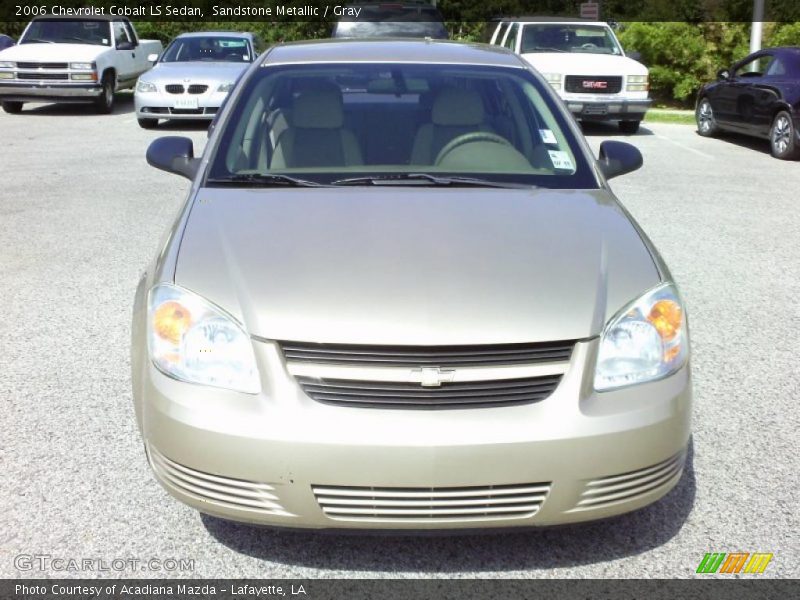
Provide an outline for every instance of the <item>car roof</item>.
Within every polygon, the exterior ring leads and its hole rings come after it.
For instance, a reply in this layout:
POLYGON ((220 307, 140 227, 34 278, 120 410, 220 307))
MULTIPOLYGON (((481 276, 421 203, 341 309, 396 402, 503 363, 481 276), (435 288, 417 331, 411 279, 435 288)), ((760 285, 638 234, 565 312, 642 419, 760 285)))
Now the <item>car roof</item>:
POLYGON ((501 47, 482 44, 426 39, 377 38, 345 39, 332 39, 285 43, 274 46, 262 60, 262 65, 301 63, 366 63, 383 62, 390 63, 453 64, 498 66, 524 68, 525 64, 513 53, 501 47))
POLYGON ((188 32, 179 34, 176 38, 205 37, 223 36, 228 37, 240 37, 244 38, 253 36, 250 32, 228 31, 200 31, 196 32, 188 32))
POLYGON ((117 15, 100 14, 82 15, 68 15, 44 14, 32 18, 31 21, 44 20, 54 20, 77 21, 87 20, 92 21, 129 21, 128 17, 117 15))
POLYGON ((510 22, 533 23, 575 24, 584 25, 589 25, 608 26, 607 22, 584 19, 573 17, 520 16, 518 17, 503 17, 496 20, 499 23, 510 22))

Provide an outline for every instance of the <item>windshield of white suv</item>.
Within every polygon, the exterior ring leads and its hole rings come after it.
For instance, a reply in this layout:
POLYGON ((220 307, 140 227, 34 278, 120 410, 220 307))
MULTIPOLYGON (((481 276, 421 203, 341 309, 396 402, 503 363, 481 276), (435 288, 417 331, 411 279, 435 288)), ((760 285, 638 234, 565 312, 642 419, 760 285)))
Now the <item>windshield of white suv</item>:
POLYGON ((163 54, 160 62, 191 62, 195 61, 220 62, 249 62, 253 60, 247 39, 235 37, 205 36, 207 37, 193 36, 175 39, 163 54))
POLYGON ((71 43, 88 44, 109 46, 111 42, 110 25, 108 21, 87 19, 83 20, 48 19, 37 19, 31 23, 19 43, 23 44, 36 43, 71 43))
POLYGON ((593 188, 598 186, 568 123, 568 117, 548 88, 526 69, 456 65, 359 63, 268 66, 258 69, 244 84, 230 115, 221 125, 223 133, 212 159, 208 183, 264 183, 277 184, 320 183, 368 184, 378 179, 395 182, 412 180, 421 185, 438 185, 437 177, 457 175, 465 186, 465 178, 478 178, 484 182, 567 188, 593 188))
POLYGON ((572 53, 577 52, 621 55, 622 51, 610 29, 604 26, 551 24, 526 24, 523 28, 520 53, 555 52, 565 52, 572 53))

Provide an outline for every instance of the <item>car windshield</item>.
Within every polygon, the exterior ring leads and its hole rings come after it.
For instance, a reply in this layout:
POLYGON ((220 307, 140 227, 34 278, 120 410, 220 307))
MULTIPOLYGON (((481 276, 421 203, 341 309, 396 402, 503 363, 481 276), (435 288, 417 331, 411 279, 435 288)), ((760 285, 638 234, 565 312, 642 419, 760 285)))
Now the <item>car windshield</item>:
POLYGON ((89 20, 39 19, 32 22, 21 39, 19 44, 34 43, 73 43, 103 45, 109 46, 111 42, 110 25, 109 21, 95 20, 89 20))
POLYGON ((174 40, 164 53, 160 62, 192 62, 196 61, 233 62, 249 62, 253 60, 247 39, 237 37, 205 36, 192 36, 174 40))
POLYGON ((607 26, 548 24, 528 24, 523 27, 521 46, 521 53, 553 52, 577 52, 621 55, 622 51, 611 31, 607 26))
POLYGON ((253 73, 238 96, 211 161, 208 182, 253 182, 260 177, 271 184, 291 184, 290 177, 323 184, 385 181, 402 184, 436 185, 447 182, 440 177, 457 175, 461 185, 467 177, 487 183, 509 183, 558 188, 593 188, 598 186, 558 101, 533 74, 526 69, 461 65, 362 63, 266 66, 253 73))

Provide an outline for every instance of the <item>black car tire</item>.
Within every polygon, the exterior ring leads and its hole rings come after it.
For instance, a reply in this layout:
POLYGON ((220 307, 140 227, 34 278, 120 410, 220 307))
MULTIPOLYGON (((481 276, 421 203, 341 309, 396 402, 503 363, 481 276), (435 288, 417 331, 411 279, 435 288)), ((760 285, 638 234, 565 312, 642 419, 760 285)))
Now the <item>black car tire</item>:
POLYGON ((790 114, 785 111, 780 111, 775 116, 770 131, 770 143, 771 153, 774 157, 785 160, 795 160, 800 158, 800 148, 797 143, 795 127, 790 114))
POLYGON ((115 84, 113 74, 107 73, 103 76, 102 83, 102 92, 95 100, 95 108, 97 113, 102 114, 108 114, 112 112, 114 104, 114 92, 115 84))
POLYGON ((17 114, 21 112, 23 107, 23 102, 19 101, 4 101, 1 103, 3 109, 6 113, 13 114, 17 114))
POLYGON ((698 104, 695 113, 698 134, 704 137, 711 137, 719 134, 719 128, 716 122, 710 102, 707 98, 702 98, 698 104))
POLYGON ((147 129, 152 129, 157 127, 158 123, 158 119, 144 118, 137 118, 138 125, 142 128, 147 129))
POLYGON ((622 133, 629 134, 634 134, 638 132, 640 125, 640 121, 636 120, 636 121, 625 120, 619 122, 619 128, 622 133))

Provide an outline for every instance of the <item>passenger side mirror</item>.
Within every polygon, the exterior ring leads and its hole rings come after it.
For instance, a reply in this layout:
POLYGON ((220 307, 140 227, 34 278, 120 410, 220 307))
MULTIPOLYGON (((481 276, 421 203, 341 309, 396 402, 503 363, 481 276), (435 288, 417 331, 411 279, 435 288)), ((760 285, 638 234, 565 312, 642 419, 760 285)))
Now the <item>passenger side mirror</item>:
POLYGON ((133 50, 135 46, 132 42, 128 41, 118 41, 115 47, 119 50, 133 50))
POLYGON ((717 72, 717 76, 719 80, 728 80, 730 77, 730 73, 728 69, 722 69, 717 72))
POLYGON ((152 53, 148 55, 147 60, 151 63, 155 64, 159 58, 159 54, 155 53, 152 53))
POLYGON ((174 136, 166 136, 154 140, 147 149, 146 160, 151 166, 167 172, 177 174, 192 180, 197 173, 200 159, 194 157, 192 140, 186 137, 174 136))
POLYGON ((604 141, 600 147, 598 164, 606 179, 608 179, 634 171, 640 168, 643 163, 643 158, 639 150, 634 146, 628 143, 616 141, 604 141))

